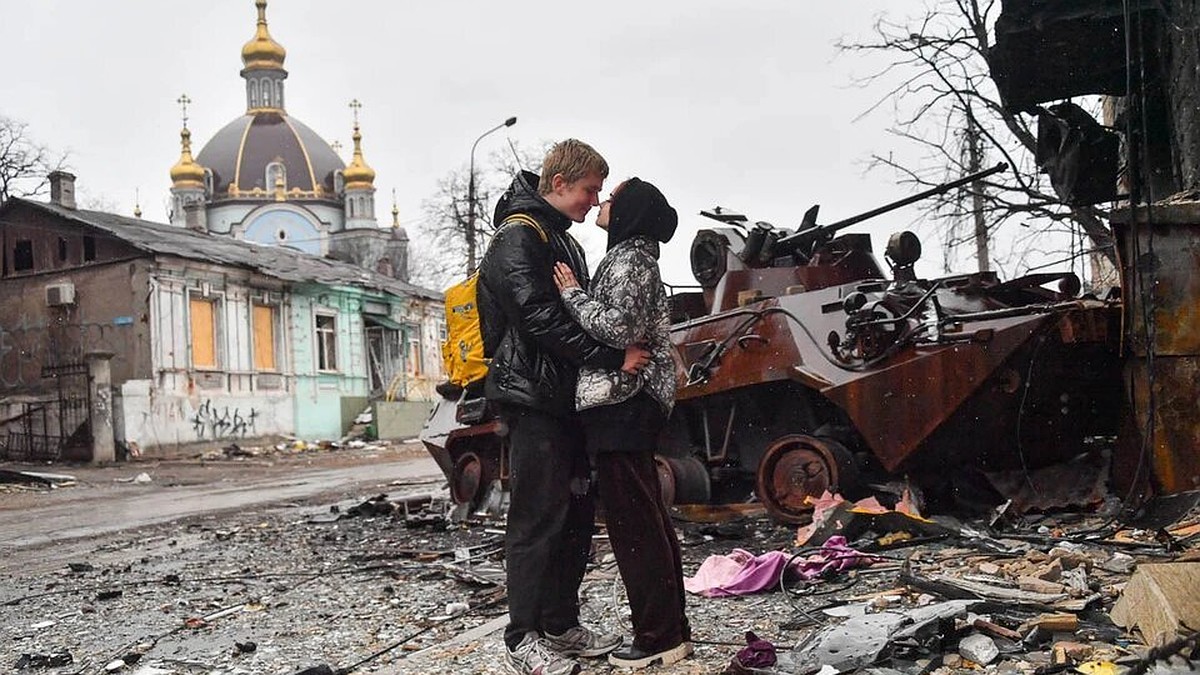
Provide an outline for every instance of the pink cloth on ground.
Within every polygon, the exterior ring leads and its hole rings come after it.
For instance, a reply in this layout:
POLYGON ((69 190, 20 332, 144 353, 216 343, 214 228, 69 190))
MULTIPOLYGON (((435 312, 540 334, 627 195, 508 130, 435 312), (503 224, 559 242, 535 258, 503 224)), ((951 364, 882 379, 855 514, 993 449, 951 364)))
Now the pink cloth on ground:
POLYGON ((781 551, 772 551, 756 556, 742 549, 734 549, 729 555, 711 555, 703 562, 694 576, 684 578, 685 589, 689 592, 707 597, 721 597, 750 594, 775 587, 778 583, 784 566, 788 566, 789 574, 805 579, 815 578, 831 569, 842 570, 861 565, 869 565, 874 559, 847 546, 846 538, 836 534, 822 546, 821 550, 806 558, 798 558, 788 565, 791 555, 781 551))

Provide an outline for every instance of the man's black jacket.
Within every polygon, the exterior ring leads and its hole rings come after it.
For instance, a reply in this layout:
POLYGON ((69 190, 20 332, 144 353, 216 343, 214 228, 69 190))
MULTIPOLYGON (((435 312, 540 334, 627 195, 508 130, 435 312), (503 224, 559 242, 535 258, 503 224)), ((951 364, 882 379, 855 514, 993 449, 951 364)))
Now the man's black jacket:
POLYGON ((498 226, 509 216, 518 212, 537 220, 549 241, 545 241, 534 227, 518 224, 500 227, 481 262, 477 294, 485 353, 491 360, 485 384, 485 397, 495 402, 525 406, 560 415, 572 414, 579 367, 584 364, 616 370, 623 364, 624 352, 606 346, 587 335, 565 310, 553 279, 553 265, 559 261, 568 263, 581 285, 587 287, 588 273, 582 248, 566 231, 573 222, 537 194, 538 176, 524 171, 516 177, 497 205, 494 221, 498 226))

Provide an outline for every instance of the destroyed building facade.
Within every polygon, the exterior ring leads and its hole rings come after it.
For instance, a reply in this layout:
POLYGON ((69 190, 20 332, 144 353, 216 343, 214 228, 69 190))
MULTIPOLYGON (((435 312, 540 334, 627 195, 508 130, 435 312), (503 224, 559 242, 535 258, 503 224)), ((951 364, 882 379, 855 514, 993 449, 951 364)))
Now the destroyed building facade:
POLYGON ((442 375, 438 347, 443 329, 440 294, 352 264, 306 254, 286 247, 266 246, 103 212, 78 209, 74 202, 74 176, 60 172, 53 176, 50 203, 13 198, 0 206, 0 231, 4 245, 0 293, 0 418, 6 419, 7 455, 16 458, 71 456, 86 460, 94 424, 88 415, 108 411, 116 443, 132 452, 165 453, 188 445, 283 435, 312 440, 339 438, 372 397, 426 401, 442 375), (88 359, 106 358, 112 385, 90 394, 88 359))

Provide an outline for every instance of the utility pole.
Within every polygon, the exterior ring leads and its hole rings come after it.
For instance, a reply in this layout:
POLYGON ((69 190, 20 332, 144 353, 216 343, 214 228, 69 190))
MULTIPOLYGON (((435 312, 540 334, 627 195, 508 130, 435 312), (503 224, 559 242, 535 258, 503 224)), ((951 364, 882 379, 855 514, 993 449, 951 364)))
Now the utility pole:
MULTIPOLYGON (((989 238, 984 211, 983 184, 981 179, 971 183, 971 201, 978 272, 986 272, 990 270, 989 238)), ((967 129, 968 175, 981 171, 983 151, 981 135, 970 105, 966 107, 967 129)))

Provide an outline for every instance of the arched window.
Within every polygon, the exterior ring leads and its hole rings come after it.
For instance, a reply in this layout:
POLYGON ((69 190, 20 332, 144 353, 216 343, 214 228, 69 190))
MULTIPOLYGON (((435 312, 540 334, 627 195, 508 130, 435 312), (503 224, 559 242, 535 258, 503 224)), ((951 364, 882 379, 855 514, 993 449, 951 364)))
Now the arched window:
POLYGON ((263 78, 261 81, 262 100, 263 107, 272 107, 272 84, 269 78, 263 78))
POLYGON ((251 107, 260 107, 260 98, 259 85, 257 80, 249 80, 249 90, 251 107))
POLYGON ((280 162, 271 162, 266 166, 265 181, 265 190, 272 191, 281 186, 286 190, 287 184, 286 167, 280 162))

